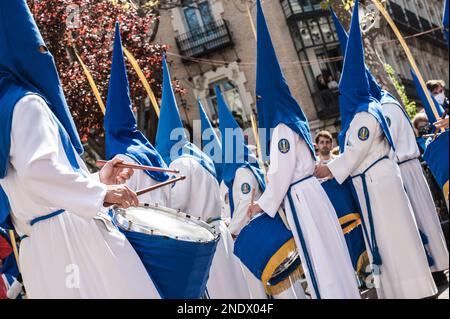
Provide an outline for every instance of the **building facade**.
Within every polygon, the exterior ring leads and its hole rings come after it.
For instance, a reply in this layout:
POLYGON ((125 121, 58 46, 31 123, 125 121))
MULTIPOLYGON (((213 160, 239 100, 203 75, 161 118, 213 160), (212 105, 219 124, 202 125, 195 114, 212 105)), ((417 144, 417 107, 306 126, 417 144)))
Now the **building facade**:
MULTIPOLYGON (((184 0, 181 5, 162 12, 157 41, 171 45, 167 59, 172 62, 171 77, 178 80, 187 91, 186 95, 178 99, 181 114, 186 125, 190 128, 195 127, 192 122, 198 119, 197 97, 201 100, 213 122, 217 122, 217 110, 214 87, 219 84, 234 115, 245 129, 250 126, 250 113, 255 112, 256 42, 248 12, 246 0, 184 0)), ((340 127, 337 83, 342 69, 342 53, 329 12, 321 7, 321 0, 264 0, 263 5, 274 45, 291 91, 306 113, 314 133, 326 128, 336 135, 340 127)), ((443 0, 422 1, 418 0, 388 0, 388 10, 405 37, 415 35, 407 40, 425 79, 443 79, 448 83, 448 53, 441 29, 418 36, 418 34, 441 26, 443 0)), ((400 45, 393 42, 394 35, 387 27, 377 39, 376 49, 382 60, 394 68, 407 89, 407 94, 413 99, 417 98, 411 79, 408 63, 400 45)), ((251 18, 255 24, 255 3, 250 3, 251 18)), ((250 142, 254 142, 252 134, 248 133, 250 142)), ((197 139, 199 131, 192 132, 197 139)))

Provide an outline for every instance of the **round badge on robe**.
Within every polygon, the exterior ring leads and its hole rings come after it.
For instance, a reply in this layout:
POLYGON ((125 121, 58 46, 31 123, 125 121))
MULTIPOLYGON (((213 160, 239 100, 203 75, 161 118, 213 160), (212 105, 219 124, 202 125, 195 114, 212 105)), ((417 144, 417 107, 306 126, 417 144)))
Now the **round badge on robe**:
POLYGON ((361 127, 358 132, 358 137, 361 141, 365 141, 368 140, 368 139, 370 135, 369 129, 366 127, 361 127))
POLYGON ((285 154, 289 152, 290 150, 290 144, 288 140, 286 139, 281 139, 278 144, 279 151, 283 154, 285 154))
POLYGON ((385 119, 386 117, 386 121, 388 125, 388 127, 391 127, 391 119, 390 118, 386 116, 385 119))
POLYGON ((243 183, 241 187, 241 190, 243 194, 249 194, 251 190, 251 188, 250 184, 246 183, 243 183))

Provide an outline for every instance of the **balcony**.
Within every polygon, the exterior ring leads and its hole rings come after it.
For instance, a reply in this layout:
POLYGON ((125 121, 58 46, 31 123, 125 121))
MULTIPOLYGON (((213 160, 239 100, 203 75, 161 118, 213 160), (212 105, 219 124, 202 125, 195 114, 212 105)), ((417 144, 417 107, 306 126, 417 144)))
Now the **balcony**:
POLYGON ((408 27, 408 21, 406 18, 405 12, 404 12, 402 7, 399 5, 391 1, 389 3, 389 10, 391 14, 391 16, 398 26, 408 27))
POLYGON ((208 26, 191 31, 177 36, 175 40, 181 55, 187 57, 182 62, 187 62, 191 58, 200 57, 233 45, 232 36, 226 20, 220 20, 208 26))

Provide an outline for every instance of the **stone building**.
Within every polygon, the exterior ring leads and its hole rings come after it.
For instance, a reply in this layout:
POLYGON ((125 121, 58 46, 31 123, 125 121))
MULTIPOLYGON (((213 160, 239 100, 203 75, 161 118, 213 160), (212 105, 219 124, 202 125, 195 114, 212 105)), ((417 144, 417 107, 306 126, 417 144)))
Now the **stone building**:
MULTIPOLYGON (((182 117, 188 127, 193 128, 193 122, 199 118, 196 99, 200 97, 210 118, 216 121, 217 115, 214 87, 219 84, 235 116, 245 127, 249 126, 251 112, 255 112, 256 43, 245 0, 184 0, 182 4, 171 9, 162 11, 157 41, 171 45, 167 59, 173 62, 171 68, 171 78, 179 80, 188 93, 178 100, 182 117)), ((336 87, 342 65, 342 53, 329 12, 321 8, 321 0, 264 0, 263 6, 276 51, 292 93, 302 106, 309 120, 313 133, 324 128, 335 134, 340 130, 338 95, 336 87)), ((388 11, 405 36, 416 35, 407 40, 425 78, 443 78, 448 84, 448 53, 441 29, 418 36, 417 34, 441 26, 443 0, 388 0, 388 11)), ((383 61, 393 66, 411 98, 417 98, 411 79, 408 63, 400 45, 392 41, 395 35, 386 27, 376 44, 376 49, 383 61)), ((251 16, 255 24, 256 7, 250 2, 251 16)), ((198 138, 198 131, 194 131, 194 137, 198 138)), ((254 137, 248 134, 251 143, 254 137)))

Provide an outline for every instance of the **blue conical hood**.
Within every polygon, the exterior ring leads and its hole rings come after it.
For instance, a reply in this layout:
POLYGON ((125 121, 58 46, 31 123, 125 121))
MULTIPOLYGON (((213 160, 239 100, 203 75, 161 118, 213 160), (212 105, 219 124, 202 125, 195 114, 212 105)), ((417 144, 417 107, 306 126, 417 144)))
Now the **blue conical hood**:
POLYGON ((84 151, 65 98, 53 57, 50 52, 41 53, 40 48, 46 46, 25 0, 17 0, 11 1, 1 0, 0 5, 0 178, 5 177, 9 159, 10 143, 10 134, 13 110, 16 103, 26 94, 37 94, 42 96, 46 101, 49 107, 69 135, 71 142, 80 155, 84 151))
MULTIPOLYGON (((119 24, 117 22, 115 32, 114 47, 106 110, 104 122, 105 131, 106 159, 111 159, 118 154, 126 155, 142 165, 166 168, 167 166, 162 158, 153 146, 141 132, 137 129, 137 125, 135 117, 132 111, 132 105, 125 63, 123 53, 119 24)), ((144 172, 154 179, 161 182, 167 180, 169 177, 168 173, 149 171, 144 172)))
POLYGON ((212 160, 207 156, 196 146, 189 141, 185 132, 183 126, 179 111, 173 90, 169 71, 165 57, 163 57, 163 87, 161 109, 156 138, 156 148, 168 165, 173 161, 181 157, 190 157, 196 160, 213 175, 216 176, 214 164, 212 160))
POLYGON ((350 33, 345 52, 345 57, 341 80, 339 85, 340 93, 340 109, 342 125, 342 129, 339 135, 339 143, 341 152, 344 152, 345 146, 345 139, 346 133, 355 115, 360 112, 369 112, 378 120, 391 146, 394 147, 387 123, 383 114, 379 100, 373 97, 370 92, 370 87, 367 74, 364 57, 364 51, 361 34, 359 19, 359 1, 357 0, 355 4, 352 17, 350 33))
POLYGON ((222 146, 221 142, 216 133, 210 121, 199 98, 197 101, 201 121, 202 141, 202 149, 204 153, 210 157, 213 161, 215 166, 217 177, 219 184, 222 180, 222 172, 223 168, 222 157, 222 146), (220 154, 216 154, 216 152, 220 152, 220 154))
POLYGON ((302 109, 292 95, 277 58, 275 50, 272 43, 260 0, 257 0, 257 64, 256 87, 258 119, 260 129, 264 129, 266 133, 261 138, 261 145, 263 149, 263 156, 269 155, 269 143, 271 136, 271 131, 277 126, 282 123, 289 127, 303 138, 309 147, 313 158, 315 154, 308 121, 302 109))
POLYGON ((222 139, 222 148, 223 168, 222 175, 224 183, 231 189, 234 181, 236 172, 238 169, 243 167, 251 170, 260 184, 261 189, 265 190, 265 184, 264 175, 259 165, 256 157, 245 143, 244 135, 242 130, 231 113, 220 91, 219 87, 215 88, 218 106, 219 118, 219 123, 222 139))

